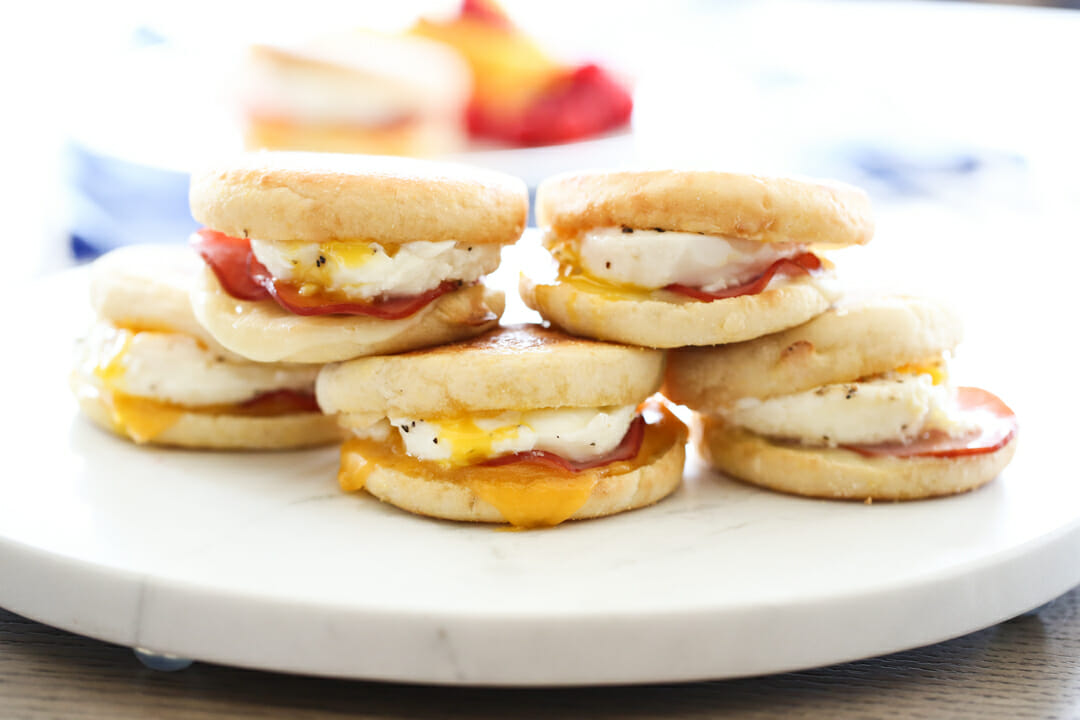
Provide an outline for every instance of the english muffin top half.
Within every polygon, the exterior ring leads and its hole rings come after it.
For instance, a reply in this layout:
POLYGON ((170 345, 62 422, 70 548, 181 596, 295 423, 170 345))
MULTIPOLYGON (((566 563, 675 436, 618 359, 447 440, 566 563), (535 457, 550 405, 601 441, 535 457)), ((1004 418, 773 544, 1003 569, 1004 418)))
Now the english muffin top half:
POLYGON ((864 191, 840 183, 707 171, 654 170, 650 171, 603 171, 570 173, 549 178, 540 185, 537 194, 537 222, 559 236, 570 236, 601 228, 687 232, 765 243, 797 243, 805 245, 843 246, 869 243, 873 233, 870 204, 864 191))
POLYGON ((507 175, 462 165, 396 157, 310 153, 258 152, 248 153, 194 173, 189 191, 192 216, 208 227, 230 236, 273 242, 329 242, 397 246, 413 242, 463 242, 475 244, 503 244, 515 242, 524 230, 527 214, 527 194, 523 181, 507 175))
POLYGON ((943 355, 954 350, 962 339, 963 327, 959 317, 948 307, 936 301, 921 298, 892 296, 847 300, 802 326, 754 340, 718 347, 681 349, 671 354, 664 392, 674 401, 708 413, 728 406, 745 397, 762 399, 815 389, 824 385, 847 383, 905 367, 929 369, 943 363, 943 355))
POLYGON ((541 326, 527 324, 500 328, 472 339, 425 350, 388 356, 363 358, 329 366, 320 375, 317 392, 321 407, 328 412, 447 417, 512 410, 583 408, 638 404, 660 387, 665 359, 660 351, 575 338, 541 326))

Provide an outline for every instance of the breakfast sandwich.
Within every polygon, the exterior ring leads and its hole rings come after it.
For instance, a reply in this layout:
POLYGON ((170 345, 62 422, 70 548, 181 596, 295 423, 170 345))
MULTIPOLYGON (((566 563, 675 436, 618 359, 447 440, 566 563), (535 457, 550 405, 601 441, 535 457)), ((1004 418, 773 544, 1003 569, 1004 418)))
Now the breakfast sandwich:
POLYGON ((206 226, 191 239, 207 266, 192 289, 192 306, 199 321, 225 347, 254 361, 321 363, 434 345, 480 334, 496 325, 504 306, 504 293, 486 288, 479 280, 499 266, 501 246, 515 242, 524 230, 528 203, 525 185, 517 178, 462 166, 391 157, 268 152, 248 154, 192 176, 190 198, 193 216, 206 226))
POLYGON ((698 445, 703 456, 716 468, 736 478, 773 489, 805 496, 867 500, 906 500, 954 494, 976 488, 996 477, 1012 458, 1017 442, 1017 418, 997 396, 979 388, 954 386, 948 372, 947 358, 961 339, 961 321, 945 307, 927 300, 907 297, 886 297, 842 304, 799 327, 747 342, 715 348, 686 348, 671 352, 664 394, 702 414, 698 445))
POLYGON ((837 297, 831 264, 819 255, 820 249, 868 243, 873 231, 868 198, 861 190, 838 184, 703 171, 656 170, 571 173, 547 179, 538 188, 535 214, 545 231, 544 244, 555 261, 549 272, 532 272, 521 276, 520 289, 524 301, 549 321, 576 335, 660 348, 731 343, 751 339, 803 323, 827 309, 837 297))
POLYGON ((90 299, 98 319, 76 350, 76 367, 70 379, 81 409, 96 424, 137 442, 196 448, 237 449, 281 449, 332 443, 342 436, 333 418, 323 415, 315 402, 314 385, 319 366, 252 363, 222 347, 197 322, 190 307, 188 287, 201 268, 201 260, 187 248, 163 246, 132 246, 111 252, 95 262, 90 269, 90 299))
POLYGON ((245 121, 245 143, 249 149, 295 150, 403 155, 430 155, 457 151, 464 143, 463 120, 471 89, 469 69, 456 53, 439 43, 416 37, 387 35, 357 30, 319 37, 297 46, 253 45, 244 64, 240 87, 245 121))
POLYGON ((609 515, 655 503, 672 492, 681 481, 686 428, 657 401, 644 402, 660 385, 665 357, 659 351, 577 339, 535 324, 499 328, 474 339, 427 350, 391 356, 362 358, 325 367, 317 382, 318 403, 328 413, 336 413, 350 436, 342 448, 339 482, 344 491, 365 490, 383 501, 412 512, 444 519, 510 524, 520 527, 552 526, 567 520, 609 515))

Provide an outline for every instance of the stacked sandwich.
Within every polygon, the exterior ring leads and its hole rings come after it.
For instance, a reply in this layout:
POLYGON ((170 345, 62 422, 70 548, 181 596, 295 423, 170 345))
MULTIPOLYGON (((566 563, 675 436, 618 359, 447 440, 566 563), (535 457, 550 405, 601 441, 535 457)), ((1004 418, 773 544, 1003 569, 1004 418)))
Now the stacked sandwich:
POLYGON ((478 280, 498 266, 501 246, 516 241, 523 231, 527 208, 525 187, 513 178, 463 168, 390 158, 254 153, 192 177, 191 212, 206 226, 192 238, 196 254, 149 246, 112 254, 95 264, 94 275, 108 277, 120 299, 96 303, 104 326, 85 346, 77 388, 91 419, 138 442, 209 448, 278 448, 332 442, 344 436, 340 482, 345 490, 365 489, 389 503, 435 517, 536 526, 615 513, 656 502, 679 486, 687 430, 669 411, 645 401, 662 385, 664 358, 662 351, 577 339, 537 325, 498 328, 504 297, 478 280), (314 427, 302 433, 294 428, 301 419, 314 427))
POLYGON ((914 298, 896 297, 843 301, 821 250, 867 243, 873 234, 868 201, 861 191, 841 185, 710 172, 579 172, 550 179, 538 188, 537 215, 546 232, 544 243, 555 262, 547 269, 521 278, 524 301, 553 323, 580 335, 671 350, 664 394, 700 413, 696 441, 703 456, 717 469, 748 482, 800 495, 868 500, 925 498, 965 491, 987 483, 1007 465, 1016 447, 1016 417, 1002 401, 984 390, 952 386, 946 360, 961 338, 960 321, 942 305, 914 298))
POLYGON ((73 382, 82 407, 90 419, 135 441, 200 448, 282 448, 333 442, 341 437, 336 423, 317 408, 314 392, 315 378, 324 363, 379 353, 404 351, 475 336, 496 326, 504 305, 503 293, 486 288, 479 279, 499 266, 501 246, 516 241, 524 227, 528 202, 522 182, 500 174, 396 158, 260 153, 194 175, 191 188, 192 213, 207 226, 192 239, 197 253, 147 245, 106 255, 92 267, 92 299, 100 321, 82 346, 73 382))
POLYGON ((702 455, 718 469, 752 483, 802 495, 863 499, 914 499, 964 491, 988 482, 1008 463, 1016 444, 1016 417, 988 391, 952 386, 946 360, 961 338, 958 318, 934 302, 901 297, 843 301, 824 249, 867 243, 873 232, 865 194, 842 185, 709 172, 586 172, 552 178, 539 188, 537 210, 552 263, 520 277, 521 295, 550 325, 498 326, 505 298, 480 281, 500 264, 500 248, 521 237, 527 210, 525 187, 515 178, 461 167, 390 158, 261 152, 194 175, 191 188, 192 213, 206 226, 193 237, 194 254, 159 248, 133 248, 107 256, 92 268, 93 302, 101 320, 81 348, 73 385, 89 418, 135 441, 200 448, 287 448, 344 440, 338 480, 345 491, 364 490, 390 504, 432 517, 533 527, 612 514, 654 503, 674 492, 682 478, 686 429, 655 393, 663 386, 668 397, 699 412, 696 441, 702 455))

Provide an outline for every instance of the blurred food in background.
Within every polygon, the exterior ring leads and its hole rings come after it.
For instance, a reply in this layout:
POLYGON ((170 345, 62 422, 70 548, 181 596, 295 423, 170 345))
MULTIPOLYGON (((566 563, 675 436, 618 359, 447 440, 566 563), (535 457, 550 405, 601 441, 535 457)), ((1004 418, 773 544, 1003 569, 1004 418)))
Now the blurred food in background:
POLYGON ((422 19, 413 27, 411 34, 448 44, 464 57, 473 73, 474 88, 467 114, 468 132, 474 137, 520 146, 548 145, 584 139, 626 125, 631 117, 632 100, 629 90, 606 70, 593 63, 567 65, 553 58, 516 25, 494 0, 463 0, 459 15, 446 21, 422 19))
POLYGON ((357 30, 312 39, 296 46, 252 45, 241 76, 242 107, 245 126, 245 144, 249 148, 402 155, 432 155, 458 151, 464 143, 462 120, 472 87, 468 68, 455 52, 438 43, 420 38, 357 30))
POLYGON ((318 37, 293 46, 258 44, 251 47, 241 78, 246 147, 257 148, 406 155, 436 155, 462 150, 466 133, 474 141, 519 147, 550 145, 586 139, 628 125, 633 105, 629 88, 596 63, 568 64, 552 56, 525 32, 492 0, 463 0, 456 14, 448 19, 419 19, 407 33, 395 35, 359 30, 318 37))
MULTIPOLYGON (((263 5, 247 0, 202 6, 145 3, 91 12, 48 32, 64 33, 55 73, 23 95, 34 111, 8 114, 27 125, 19 141, 52 133, 65 141, 56 154, 63 195, 40 215, 55 229, 56 243, 43 257, 92 257, 114 246, 151 241, 182 242, 197 226, 187 210, 188 174, 196 168, 248 145, 427 154, 516 175, 533 188, 543 177, 584 168, 676 167, 835 178, 868 189, 877 205, 936 201, 956 206, 1075 207, 1080 196, 1073 178, 1080 154, 1075 138, 1080 112, 1074 93, 1064 92, 1080 62, 1080 12, 968 3, 849 2, 844 0, 678 0, 674 2, 577 0, 500 0, 507 10, 484 0, 402 0, 392 3, 307 0, 303 13, 260 11, 263 5), (616 78, 623 72, 633 80, 633 97, 616 78), (596 58, 605 69, 582 62, 596 58)), ((27 151, 28 167, 45 168, 38 156, 27 151)))

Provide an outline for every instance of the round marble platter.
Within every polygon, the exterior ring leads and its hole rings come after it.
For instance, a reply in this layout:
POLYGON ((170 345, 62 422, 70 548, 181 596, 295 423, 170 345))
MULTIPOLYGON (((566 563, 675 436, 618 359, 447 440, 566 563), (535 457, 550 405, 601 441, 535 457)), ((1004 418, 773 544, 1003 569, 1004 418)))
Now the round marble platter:
POLYGON ((98 430, 79 417, 65 385, 72 341, 85 325, 85 274, 76 270, 33 287, 33 297, 51 299, 17 321, 10 337, 35 339, 5 352, 9 429, 1 435, 7 470, 0 474, 0 606, 39 621, 92 637, 202 661, 305 674, 445 684, 522 686, 639 683, 747 676, 818 666, 929 644, 991 625, 1040 605, 1080 582, 1080 488, 1062 462, 1068 432, 1032 397, 1005 396, 1024 410, 1022 443, 1013 464, 993 483, 974 493, 932 501, 874 505, 801 499, 747 487, 688 462, 685 484, 674 496, 650 508, 606 519, 523 533, 437 521, 406 514, 362 494, 342 494, 335 485, 336 449, 264 454, 233 454, 140 448, 98 430))

